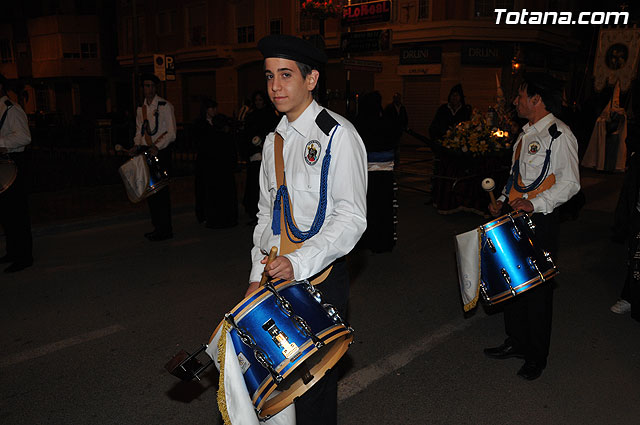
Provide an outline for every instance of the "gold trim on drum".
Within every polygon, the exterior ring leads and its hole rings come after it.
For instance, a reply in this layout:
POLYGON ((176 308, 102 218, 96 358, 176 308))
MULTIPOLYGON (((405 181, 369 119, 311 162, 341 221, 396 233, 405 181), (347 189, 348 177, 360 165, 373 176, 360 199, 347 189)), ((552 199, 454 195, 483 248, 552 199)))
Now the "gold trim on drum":
POLYGON ((518 211, 517 213, 513 214, 507 214, 496 219, 484 225, 480 226, 483 230, 483 231, 487 232, 501 225, 514 219, 522 216, 526 214, 522 211, 518 211))
MULTIPOLYGON (((327 361, 321 362, 312 367, 310 372, 314 377, 309 383, 295 387, 287 392, 282 392, 269 400, 268 398, 277 387, 274 384, 265 395, 260 404, 256 408, 258 415, 261 419, 275 414, 279 412, 291 403, 324 376, 329 369, 335 365, 346 352, 353 338, 353 334, 349 332, 345 327, 345 332, 335 335, 326 341, 327 344, 339 338, 343 338, 343 341, 338 341, 322 359, 327 361)), ((289 373, 296 369, 294 368, 289 373)))
MULTIPOLYGON (((259 396, 265 391, 267 386, 273 383, 273 379, 270 374, 268 375, 255 392, 252 398, 252 402, 254 405, 259 396)), ((348 329, 341 325, 337 325, 338 328, 342 326, 344 330, 324 341, 325 345, 342 336, 350 333, 348 329)), ((295 359, 297 363, 301 364, 318 351, 316 347, 303 356, 295 359)), ((259 404, 261 405, 265 402, 267 397, 268 397, 278 385, 274 385, 274 387, 263 396, 263 401, 259 404)), ((282 377, 284 379, 296 369, 297 366, 287 371, 282 377)), ((286 365, 287 361, 283 361, 277 370, 278 374, 286 365)), ((309 341, 302 346, 305 348, 300 350, 303 351, 312 344, 310 339, 309 341)), ((337 330, 335 326, 334 328, 328 332, 337 330)), ((257 406, 258 409, 261 406, 257 406)), ((352 335, 351 339, 353 339, 352 335)))
MULTIPOLYGON (((513 288, 514 291, 516 291, 516 296, 536 287, 540 284, 545 282, 560 273, 555 267, 547 271, 544 275, 544 280, 537 276, 513 288), (528 285, 532 285, 524 291, 518 292, 518 289, 528 285)), ((496 295, 492 297, 488 300, 489 304, 494 305, 511 298, 514 297, 511 290, 508 290, 496 295)))

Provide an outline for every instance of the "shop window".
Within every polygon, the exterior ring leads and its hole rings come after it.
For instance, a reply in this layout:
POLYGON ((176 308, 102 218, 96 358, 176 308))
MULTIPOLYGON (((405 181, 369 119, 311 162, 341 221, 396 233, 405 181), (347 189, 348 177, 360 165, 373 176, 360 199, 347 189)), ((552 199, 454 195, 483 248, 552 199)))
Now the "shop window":
POLYGON ((253 25, 249 26, 237 27, 237 43, 250 43, 255 41, 255 33, 254 26, 253 25))
POLYGON ((97 43, 82 43, 81 42, 80 47, 81 58, 85 59, 90 58, 96 58, 98 57, 97 50, 97 43))
POLYGON ((279 18, 275 19, 271 19, 270 22, 270 34, 272 35, 276 35, 281 34, 282 22, 283 21, 279 18))
POLYGON ((174 34, 175 28, 176 17, 176 13, 175 9, 170 11, 162 11, 158 13, 156 21, 156 34, 159 36, 164 36, 174 34))
POLYGON ((41 88, 36 88, 35 92, 36 98, 36 107, 38 111, 45 113, 51 112, 50 109, 49 96, 49 92, 48 88, 44 87, 39 87, 41 88))
POLYGON ((418 19, 423 20, 429 19, 430 17, 430 0, 419 0, 418 3, 418 19))
POLYGON ((207 44, 207 7, 205 3, 201 3, 187 7, 187 34, 189 46, 203 46, 207 44))
POLYGON ((495 17, 495 9, 505 9, 508 11, 514 11, 514 0, 475 0, 474 7, 474 17, 495 17))
POLYGON ((13 62, 13 56, 11 42, 9 39, 0 39, 0 63, 9 63, 13 62))

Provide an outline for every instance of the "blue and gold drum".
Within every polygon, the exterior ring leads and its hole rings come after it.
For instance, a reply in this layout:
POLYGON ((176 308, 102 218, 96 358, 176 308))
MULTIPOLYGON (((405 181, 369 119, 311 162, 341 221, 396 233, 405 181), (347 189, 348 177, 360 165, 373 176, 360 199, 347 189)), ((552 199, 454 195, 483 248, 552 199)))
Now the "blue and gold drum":
POLYGON ((266 418, 277 413, 293 402, 324 376, 327 371, 334 366, 347 350, 353 339, 353 329, 349 327, 333 306, 324 302, 321 293, 307 281, 280 281, 273 284, 268 283, 247 297, 225 316, 225 320, 231 324, 230 334, 251 400, 260 418, 266 418))
POLYGON ((484 300, 491 305, 502 302, 537 286, 558 274, 558 270, 549 252, 540 247, 535 236, 535 225, 524 211, 517 211, 502 216, 480 227, 481 239, 481 280, 480 291, 484 300))

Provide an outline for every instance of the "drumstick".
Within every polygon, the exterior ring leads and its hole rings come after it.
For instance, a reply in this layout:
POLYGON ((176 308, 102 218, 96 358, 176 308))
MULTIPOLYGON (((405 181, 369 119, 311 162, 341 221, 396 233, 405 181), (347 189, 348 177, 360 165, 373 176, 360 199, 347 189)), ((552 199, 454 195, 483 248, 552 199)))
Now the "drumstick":
POLYGON ((493 191, 495 187, 495 183, 493 179, 491 178, 485 178, 482 182, 482 188, 489 193, 491 203, 494 209, 498 209, 497 204, 493 191))
MULTIPOLYGON (((273 246, 270 251, 268 257, 267 262, 265 266, 265 269, 277 256, 277 254, 278 250, 276 246, 273 246)), ((260 280, 259 286, 264 286, 264 285, 267 281, 269 278, 265 270, 262 275, 261 282, 260 280)))

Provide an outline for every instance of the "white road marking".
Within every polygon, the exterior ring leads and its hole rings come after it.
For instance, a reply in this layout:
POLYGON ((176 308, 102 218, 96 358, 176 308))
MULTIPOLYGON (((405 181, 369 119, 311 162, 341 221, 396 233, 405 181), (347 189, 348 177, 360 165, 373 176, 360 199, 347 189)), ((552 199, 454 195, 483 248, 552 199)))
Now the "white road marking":
POLYGON ((469 327, 472 322, 481 315, 477 314, 468 319, 462 319, 449 322, 430 334, 403 350, 390 355, 381 359, 375 363, 357 371, 343 379, 339 382, 338 391, 338 401, 342 402, 364 390, 370 385, 379 379, 405 366, 418 356, 431 350, 453 334, 469 327))
POLYGON ((0 368, 17 364, 40 357, 86 342, 104 337, 126 329, 120 325, 114 325, 101 329, 97 330, 73 337, 62 340, 33 349, 10 355, 0 359, 0 368))

